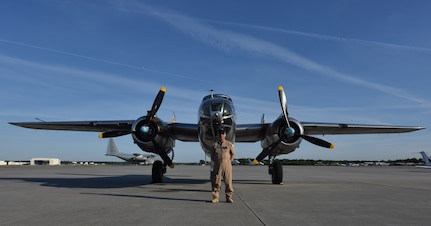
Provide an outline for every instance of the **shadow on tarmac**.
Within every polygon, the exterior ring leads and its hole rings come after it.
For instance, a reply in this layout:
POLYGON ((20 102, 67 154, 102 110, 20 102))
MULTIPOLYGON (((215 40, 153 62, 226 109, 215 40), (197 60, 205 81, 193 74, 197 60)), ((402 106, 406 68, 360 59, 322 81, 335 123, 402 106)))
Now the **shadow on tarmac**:
MULTIPOLYGON (((204 202, 211 203, 211 201, 208 197, 208 199, 192 199, 180 198, 166 197, 162 197, 143 195, 136 195, 118 194, 98 193, 82 193, 80 194, 91 195, 108 196, 115 197, 119 197, 136 198, 149 199, 158 200, 175 201, 179 201, 198 202, 204 202)), ((209 198, 211 194, 210 192, 210 189, 206 190, 205 191, 209 194, 209 198)), ((203 191, 204 190, 201 190, 199 191, 203 191)))
POLYGON ((269 185, 273 186, 272 182, 269 180, 233 180, 233 184, 235 187, 235 184, 240 184, 257 185, 269 185))
MULTIPOLYGON (((151 176, 147 175, 122 175, 120 176, 102 176, 96 177, 74 178, 0 178, 0 180, 20 180, 25 182, 38 183, 42 186, 56 187, 61 188, 95 188, 99 189, 120 188, 143 186, 153 184, 151 176)), ((175 184, 201 184, 209 182, 208 180, 194 179, 185 179, 181 178, 177 179, 173 179, 168 177, 164 177, 164 183, 175 184)))

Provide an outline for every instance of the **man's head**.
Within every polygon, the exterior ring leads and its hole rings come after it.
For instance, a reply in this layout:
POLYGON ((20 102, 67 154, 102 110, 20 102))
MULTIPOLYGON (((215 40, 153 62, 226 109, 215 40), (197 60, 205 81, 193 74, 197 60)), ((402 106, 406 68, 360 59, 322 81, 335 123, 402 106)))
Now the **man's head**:
POLYGON ((224 128, 220 128, 219 131, 220 134, 225 134, 226 132, 224 128))
POLYGON ((220 128, 218 132, 219 132, 219 133, 220 138, 223 142, 226 136, 226 132, 224 128, 220 128))

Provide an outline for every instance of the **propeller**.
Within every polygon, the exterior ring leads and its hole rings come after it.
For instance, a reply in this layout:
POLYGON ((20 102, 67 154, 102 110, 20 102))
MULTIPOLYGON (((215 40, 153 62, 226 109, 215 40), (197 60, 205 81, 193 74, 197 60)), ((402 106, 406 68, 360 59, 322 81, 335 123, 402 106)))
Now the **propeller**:
POLYGON ((110 138, 126 135, 132 133, 129 131, 110 131, 108 132, 101 133, 97 136, 99 136, 99 138, 110 138))
MULTIPOLYGON (((288 137, 290 137, 294 135, 295 134, 295 130, 290 125, 288 118, 287 103, 285 94, 284 90, 282 86, 278 87, 280 103, 282 108, 284 118, 288 127, 285 132, 288 137)), ((334 148, 333 144, 319 138, 313 137, 306 135, 300 134, 299 136, 309 142, 322 147, 329 148, 334 148)))
MULTIPOLYGON (((291 137, 295 135, 295 129, 290 125, 288 117, 287 101, 286 96, 284 90, 282 86, 279 86, 278 89, 279 97, 282 110, 283 116, 287 125, 287 129, 285 130, 284 134, 287 138, 291 137)), ((266 148, 262 150, 262 152, 253 160, 254 164, 258 164, 261 161, 267 156, 271 154, 276 147, 281 143, 281 139, 279 139, 273 143, 266 148)), ((300 134, 299 135, 300 137, 309 142, 316 145, 327 148, 334 148, 333 144, 322 139, 306 135, 300 134)))
POLYGON ((322 147, 327 148, 333 149, 335 147, 334 144, 331 143, 321 139, 314 137, 313 137, 306 135, 301 135, 301 137, 309 142, 322 147))
MULTIPOLYGON (((139 132, 141 132, 145 134, 151 132, 150 123, 154 118, 154 117, 158 110, 162 102, 166 89, 165 87, 161 87, 153 103, 151 110, 147 112, 146 121, 145 125, 141 127, 139 132)), ((105 138, 116 137, 130 134, 134 131, 108 131, 110 132, 106 132, 99 134, 99 138, 105 138)))
MULTIPOLYGON (((282 110, 283 115, 289 129, 294 129, 290 127, 290 124, 288 119, 287 102, 284 90, 282 86, 279 86, 278 88, 279 98, 282 110)), ((293 130, 289 131, 288 132, 288 133, 293 132, 295 131, 293 130)))
POLYGON ((259 162, 263 160, 266 156, 270 155, 275 147, 278 146, 279 142, 280 144, 281 142, 280 138, 279 140, 273 143, 266 148, 262 150, 262 151, 253 161, 253 162, 255 165, 259 164, 259 162))
POLYGON ((164 97, 165 91, 166 93, 166 88, 162 86, 158 93, 154 101, 151 109, 147 114, 147 122, 149 123, 153 118, 157 112, 161 104, 164 97))
POLYGON ((152 105, 151 110, 147 111, 147 115, 146 116, 145 121, 135 121, 132 126, 133 130, 129 131, 112 131, 106 132, 99 134, 99 138, 116 137, 121 136, 133 133, 137 136, 146 141, 151 141, 161 157, 164 161, 170 168, 174 168, 174 164, 167 154, 154 139, 156 135, 157 126, 153 122, 155 116, 163 100, 166 91, 166 87, 161 87, 152 105), (134 131, 135 128, 140 131, 134 131))

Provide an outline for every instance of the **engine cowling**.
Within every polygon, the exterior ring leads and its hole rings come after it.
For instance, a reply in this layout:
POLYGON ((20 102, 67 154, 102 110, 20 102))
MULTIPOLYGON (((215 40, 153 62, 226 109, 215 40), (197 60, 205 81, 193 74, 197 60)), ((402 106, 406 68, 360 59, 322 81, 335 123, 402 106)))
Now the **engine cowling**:
POLYGON ((175 140, 171 137, 162 134, 166 129, 167 131, 167 127, 166 123, 156 117, 151 120, 147 120, 146 115, 136 120, 132 125, 132 137, 134 141, 143 151, 155 153, 159 153, 159 150, 156 148, 159 148, 168 153, 172 151, 175 144, 175 140))
POLYGON ((273 150, 272 154, 274 155, 287 154, 294 151, 297 147, 298 148, 302 140, 301 135, 305 132, 300 122, 293 118, 289 118, 289 122, 290 126, 294 129, 295 133, 291 136, 287 136, 286 131, 289 128, 284 118, 281 116, 270 125, 265 138, 262 142, 262 148, 266 149, 265 148, 274 143, 281 140, 280 144, 273 150))
POLYGON ((137 141, 143 143, 152 142, 150 141, 154 140, 157 135, 159 130, 158 128, 159 126, 153 121, 149 120, 148 121, 146 116, 145 116, 136 120, 132 125, 132 135, 135 141, 137 141))

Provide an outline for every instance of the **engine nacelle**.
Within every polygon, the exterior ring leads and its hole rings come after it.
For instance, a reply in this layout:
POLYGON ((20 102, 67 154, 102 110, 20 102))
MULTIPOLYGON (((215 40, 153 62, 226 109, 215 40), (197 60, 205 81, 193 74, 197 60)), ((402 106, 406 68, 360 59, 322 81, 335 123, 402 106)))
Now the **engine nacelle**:
POLYGON ((157 118, 153 118, 153 120, 147 121, 146 115, 136 120, 132 125, 132 137, 135 143, 144 151, 159 154, 159 150, 156 149, 159 148, 168 153, 172 151, 175 144, 175 140, 171 137, 164 135, 163 133, 167 128, 166 123, 161 120, 157 118), (155 142, 157 144, 156 148, 155 142))
POLYGON ((301 135, 305 132, 300 122, 293 118, 289 118, 289 122, 290 126, 294 129, 295 133, 291 136, 287 136, 286 131, 288 127, 286 122, 282 115, 270 125, 265 138, 262 142, 262 148, 265 148, 277 141, 281 140, 281 143, 273 150, 272 155, 276 155, 287 154, 294 151, 297 147, 298 148, 302 140, 301 135))

